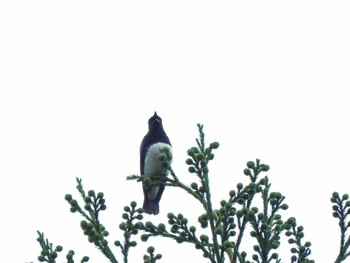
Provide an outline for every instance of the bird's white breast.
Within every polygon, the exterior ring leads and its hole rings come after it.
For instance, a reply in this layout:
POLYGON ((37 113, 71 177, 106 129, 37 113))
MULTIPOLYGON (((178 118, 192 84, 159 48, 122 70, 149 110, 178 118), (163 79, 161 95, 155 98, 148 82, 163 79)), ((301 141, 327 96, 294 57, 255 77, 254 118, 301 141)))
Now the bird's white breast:
MULTIPOLYGON (((146 154, 144 166, 144 175, 148 175, 152 178, 153 177, 157 177, 166 176, 167 172, 166 168, 163 167, 163 163, 160 159, 161 155, 162 155, 162 151, 164 148, 168 148, 170 152, 170 157, 171 155, 171 146, 167 144, 163 143, 158 143, 151 145, 146 154)), ((154 200, 158 193, 159 189, 159 185, 157 185, 150 188, 147 193, 148 197, 148 199, 153 200, 154 200)))
POLYGON ((162 152, 163 148, 167 148, 169 149, 171 154, 171 146, 167 144, 163 143, 160 143, 162 142, 151 145, 146 154, 144 165, 144 173, 145 175, 154 176, 165 176, 166 174, 166 170, 163 166, 162 162, 160 159, 162 152))

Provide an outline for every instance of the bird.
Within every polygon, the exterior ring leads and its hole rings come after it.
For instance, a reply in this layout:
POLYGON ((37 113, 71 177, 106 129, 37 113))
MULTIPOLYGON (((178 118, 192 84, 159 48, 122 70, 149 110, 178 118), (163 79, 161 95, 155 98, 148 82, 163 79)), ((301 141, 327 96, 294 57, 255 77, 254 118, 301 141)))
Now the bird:
MULTIPOLYGON (((169 139, 163 128, 161 116, 160 118, 155 111, 155 114, 148 120, 148 133, 144 137, 141 143, 140 150, 140 169, 141 175, 145 175, 149 177, 152 183, 152 179, 159 181, 160 178, 167 176, 168 172, 167 168, 165 168, 161 159, 162 151, 166 147, 168 151, 169 164, 171 164, 172 158, 172 147, 169 139)), ((159 214, 159 203, 165 187, 165 185, 163 184, 150 185, 143 182, 144 201, 143 206, 144 213, 156 215, 159 214)))

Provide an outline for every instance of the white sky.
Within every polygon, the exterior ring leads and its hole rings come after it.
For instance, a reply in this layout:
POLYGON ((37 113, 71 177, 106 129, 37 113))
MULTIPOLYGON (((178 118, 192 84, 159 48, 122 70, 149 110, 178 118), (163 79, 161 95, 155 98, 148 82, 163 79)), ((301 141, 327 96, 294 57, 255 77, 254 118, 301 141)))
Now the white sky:
MULTIPOLYGON (((268 174, 274 191, 281 191, 290 207, 284 216, 294 216, 305 228, 306 239, 312 242, 313 258, 318 262, 333 262, 338 252, 339 234, 337 222, 332 216, 330 197, 333 191, 350 193, 348 168, 350 141, 349 113, 350 31, 350 5, 348 1, 215 1, 131 1, 125 2, 105 1, 96 3, 91 1, 1 1, 0 6, 0 148, 1 226, 1 262, 33 262, 39 253, 36 230, 43 231, 52 243, 63 245, 65 253, 73 248, 79 257, 87 254, 92 262, 102 262, 103 258, 81 233, 79 216, 71 213, 63 195, 70 193, 78 197, 75 187, 75 177, 82 177, 86 190, 92 189, 105 193, 108 208, 102 217, 109 232, 111 245, 121 234, 118 228, 123 207, 134 199, 140 206, 144 200, 140 184, 125 181, 125 177, 139 172, 139 145, 147 130, 147 120, 157 109, 175 150, 173 168, 182 180, 192 182, 185 163, 187 149, 195 144, 197 122, 204 124, 208 142, 218 141, 222 144, 210 169, 214 202, 216 206, 238 182, 247 182, 242 172, 247 161, 258 158, 272 167, 268 174)), ((167 212, 182 212, 195 223, 201 209, 183 193, 172 189, 166 189, 160 205, 161 215, 147 218, 165 222, 167 212)), ((189 251, 193 255, 192 262, 204 262, 200 252, 159 239, 152 239, 137 251, 131 250, 131 262, 140 262, 146 246, 153 245, 163 256, 163 262, 180 262, 189 251)), ((290 255, 282 257, 286 263, 290 255)))

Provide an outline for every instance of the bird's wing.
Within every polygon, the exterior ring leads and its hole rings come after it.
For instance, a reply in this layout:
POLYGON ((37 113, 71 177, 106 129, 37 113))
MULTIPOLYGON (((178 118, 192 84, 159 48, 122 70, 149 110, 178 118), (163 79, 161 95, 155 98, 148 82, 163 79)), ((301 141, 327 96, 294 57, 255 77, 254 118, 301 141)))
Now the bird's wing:
POLYGON ((144 165, 145 159, 147 148, 146 143, 147 139, 147 135, 143 138, 140 148, 140 174, 143 175, 144 173, 144 165))

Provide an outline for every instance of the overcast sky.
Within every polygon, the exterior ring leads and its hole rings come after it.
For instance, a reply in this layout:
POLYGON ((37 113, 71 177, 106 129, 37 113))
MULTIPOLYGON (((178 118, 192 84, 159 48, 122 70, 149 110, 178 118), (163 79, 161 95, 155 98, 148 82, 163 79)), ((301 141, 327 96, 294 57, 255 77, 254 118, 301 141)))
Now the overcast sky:
MULTIPOLYGON (((125 1, 116 3, 111 1, 1 1, 0 7, 0 157, 1 217, 0 262, 34 262, 40 251, 36 231, 43 231, 52 243, 63 245, 65 253, 74 248, 79 258, 87 254, 92 262, 102 262, 103 257, 83 236, 79 227, 81 217, 71 213, 63 195, 70 193, 77 197, 75 177, 81 177, 86 188, 104 192, 108 208, 101 218, 111 235, 110 242, 122 237, 118 228, 123 207, 134 200, 142 206, 143 196, 141 184, 126 181, 125 177, 139 172, 139 146, 147 130, 147 122, 155 110, 163 119, 164 127, 173 145, 174 157, 173 168, 182 181, 193 182, 185 163, 187 149, 195 144, 197 122, 204 124, 207 141, 219 141, 220 145, 210 170, 214 203, 217 208, 220 199, 227 199, 228 193, 239 182, 248 182, 242 172, 247 161, 259 158, 271 167, 268 173, 274 191, 281 191, 290 207, 282 216, 294 216, 305 228, 305 239, 312 242, 312 258, 319 262, 333 262, 338 252, 339 234, 337 222, 332 216, 330 197, 333 191, 350 194, 348 162, 350 145, 349 105, 350 39, 350 6, 348 1, 181 1, 125 1)), ((166 214, 182 212, 195 224, 202 208, 178 189, 166 189, 160 204, 160 216, 145 219, 166 222, 166 214)), ((181 262, 190 250, 193 262, 205 262, 197 250, 160 239, 152 239, 138 249, 130 252, 131 262, 140 262, 146 246, 153 245, 163 256, 163 262, 181 262)), ((287 263, 290 254, 282 256, 287 263)), ((115 248, 118 259, 122 258, 115 248)))

